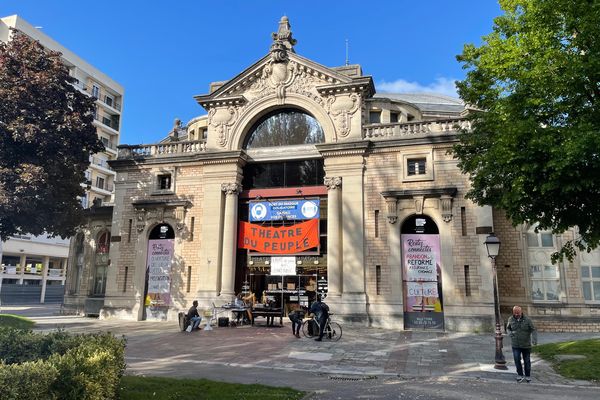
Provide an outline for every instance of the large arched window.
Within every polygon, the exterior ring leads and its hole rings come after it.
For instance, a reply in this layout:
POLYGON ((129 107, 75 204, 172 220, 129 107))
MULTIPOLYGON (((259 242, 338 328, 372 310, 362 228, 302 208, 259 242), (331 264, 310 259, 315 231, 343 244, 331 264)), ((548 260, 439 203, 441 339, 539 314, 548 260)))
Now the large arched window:
POLYGON ((323 131, 316 119, 304 112, 294 109, 281 109, 266 115, 257 122, 248 133, 245 143, 244 148, 249 149, 295 145, 323 143, 325 141, 323 131))

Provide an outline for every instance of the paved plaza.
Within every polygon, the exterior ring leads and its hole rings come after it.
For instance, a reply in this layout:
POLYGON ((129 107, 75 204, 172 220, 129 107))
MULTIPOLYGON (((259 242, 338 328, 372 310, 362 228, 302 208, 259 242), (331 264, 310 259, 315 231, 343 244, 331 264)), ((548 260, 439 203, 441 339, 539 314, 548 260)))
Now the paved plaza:
MULTIPOLYGON (((499 371, 492 368, 494 353, 494 334, 447 333, 396 331, 343 325, 343 337, 337 342, 319 342, 303 337, 299 339, 291 335, 290 321, 284 321, 284 326, 267 327, 260 318, 255 326, 215 328, 210 331, 180 332, 176 322, 140 322, 98 319, 59 315, 59 306, 23 306, 3 308, 1 312, 25 315, 36 321, 36 331, 63 328, 73 332, 109 331, 127 338, 126 360, 128 374, 196 378, 203 377, 243 383, 258 383, 290 386, 302 389, 313 377, 317 388, 319 379, 348 383, 353 381, 406 382, 425 380, 429 382, 485 382, 513 383, 515 373, 507 337, 504 352, 509 366, 509 371, 499 371), (302 376, 302 384, 294 381, 294 376, 302 376)), ((532 355, 532 385, 556 385, 572 388, 582 387, 599 389, 588 382, 569 380, 555 373, 548 364, 532 355)), ((562 334, 539 333, 539 343, 555 342, 600 336, 600 334, 562 334)))

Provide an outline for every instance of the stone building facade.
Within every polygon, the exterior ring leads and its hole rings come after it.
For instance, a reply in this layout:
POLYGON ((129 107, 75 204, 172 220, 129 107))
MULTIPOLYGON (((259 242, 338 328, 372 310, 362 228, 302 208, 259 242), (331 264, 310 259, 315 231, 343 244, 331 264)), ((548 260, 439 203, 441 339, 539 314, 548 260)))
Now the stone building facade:
POLYGON ((268 54, 229 81, 212 83, 209 93, 195 98, 208 113, 184 126, 177 121, 172 133, 162 143, 119 147, 119 158, 110 165, 117 172, 114 206, 92 209, 88 224, 71 243, 71 267, 65 308, 101 315, 106 318, 146 319, 151 318, 172 319, 197 298, 203 308, 228 303, 240 292, 273 301, 284 310, 296 302, 306 306, 321 295, 338 317, 348 322, 399 329, 436 329, 459 330, 488 329, 494 317, 492 268, 483 241, 495 231, 503 242, 498 260, 501 305, 521 304, 549 329, 562 320, 579 329, 598 329, 600 300, 599 254, 586 255, 572 264, 548 265, 550 250, 560 245, 561 238, 535 233, 532 227, 514 227, 492 207, 480 207, 463 198, 470 184, 450 152, 460 130, 469 128, 465 107, 459 100, 438 95, 376 94, 372 77, 363 75, 359 65, 328 68, 296 54, 288 19, 283 17, 268 54), (315 220, 318 230, 316 244, 302 246, 303 241, 268 242, 270 251, 245 247, 254 240, 245 234, 256 231, 260 241, 301 232, 300 225, 315 220), (96 267, 108 266, 106 294, 98 299, 89 295, 96 267), (300 206, 304 216, 280 210, 300 206), (542 242, 535 248, 533 235, 542 242))

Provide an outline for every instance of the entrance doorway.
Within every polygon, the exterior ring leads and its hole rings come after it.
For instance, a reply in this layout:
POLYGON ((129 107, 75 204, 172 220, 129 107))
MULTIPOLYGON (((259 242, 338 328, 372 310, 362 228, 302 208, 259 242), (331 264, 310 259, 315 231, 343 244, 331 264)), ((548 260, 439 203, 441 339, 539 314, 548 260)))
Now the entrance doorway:
POLYGON ((438 227, 430 217, 423 215, 414 215, 405 220, 401 229, 402 255, 402 275, 404 299, 404 329, 421 329, 444 330, 444 323, 440 244, 438 227))
POLYGON ((172 266, 175 234, 173 228, 167 224, 160 224, 152 229, 149 236, 147 252, 147 263, 144 295, 143 314, 142 320, 166 320, 168 308, 171 304, 171 270, 172 266))

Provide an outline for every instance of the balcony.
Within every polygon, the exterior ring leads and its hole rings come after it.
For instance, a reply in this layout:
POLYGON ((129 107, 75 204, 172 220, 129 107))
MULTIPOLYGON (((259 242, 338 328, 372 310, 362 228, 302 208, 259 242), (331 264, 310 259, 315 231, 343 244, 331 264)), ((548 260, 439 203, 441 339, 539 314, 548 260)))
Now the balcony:
POLYGON ((187 141, 157 144, 137 145, 122 145, 118 147, 118 159, 121 160, 125 159, 148 158, 176 155, 191 155, 206 152, 206 141, 195 140, 197 141, 187 141))
POLYGON ((90 159, 90 166, 94 167, 101 170, 106 173, 109 173, 113 175, 116 175, 115 171, 112 170, 109 165, 107 160, 95 156, 91 156, 90 159))
POLYGON ((97 110, 94 116, 94 119, 99 122, 103 125, 110 128, 115 132, 118 134, 119 128, 119 116, 117 115, 111 115, 97 110))
POLYGON ((96 86, 90 85, 86 85, 79 82, 74 84, 78 89, 96 99, 103 104, 117 111, 121 111, 121 105, 117 98, 118 96, 112 94, 96 86))
POLYGON ((107 183, 100 184, 96 182, 91 185, 91 189, 106 195, 110 195, 113 191, 115 185, 107 183))
POLYGON ((461 130, 470 130, 470 121, 466 119, 457 118, 455 119, 401 123, 370 124, 363 127, 363 138, 368 139, 407 138, 418 136, 438 136, 452 134, 456 134, 461 130))

